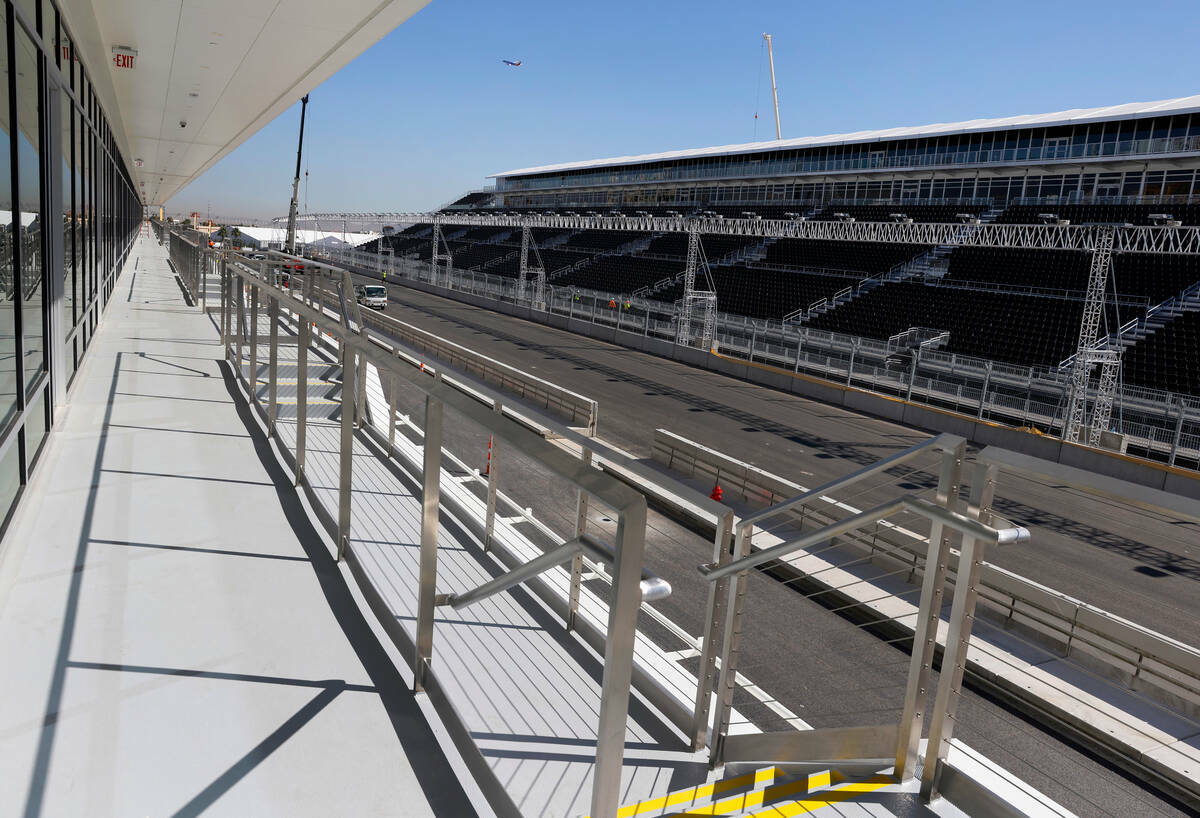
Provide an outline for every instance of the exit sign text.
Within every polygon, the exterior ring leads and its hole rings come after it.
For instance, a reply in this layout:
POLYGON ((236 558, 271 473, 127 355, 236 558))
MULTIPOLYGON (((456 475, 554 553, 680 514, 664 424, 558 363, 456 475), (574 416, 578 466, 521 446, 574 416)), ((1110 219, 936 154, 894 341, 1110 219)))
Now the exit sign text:
POLYGON ((124 46, 112 46, 113 55, 112 59, 114 67, 122 69, 133 69, 135 66, 135 62, 137 54, 137 50, 124 46))

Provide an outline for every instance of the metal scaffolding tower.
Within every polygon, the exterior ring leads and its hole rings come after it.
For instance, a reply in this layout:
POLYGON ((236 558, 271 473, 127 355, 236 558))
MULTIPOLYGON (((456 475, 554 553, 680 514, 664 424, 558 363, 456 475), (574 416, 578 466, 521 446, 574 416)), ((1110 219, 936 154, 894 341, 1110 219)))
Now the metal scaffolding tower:
POLYGON ((696 290, 696 273, 703 268, 706 279, 709 279, 707 265, 700 240, 699 222, 693 219, 689 225, 687 255, 684 276, 684 292, 680 304, 677 341, 683 345, 693 345, 692 329, 697 317, 700 318, 701 333, 695 345, 703 349, 712 349, 715 336, 716 293, 712 290, 696 290))
POLYGON ((517 290, 518 301, 524 301, 529 300, 535 309, 544 309, 545 301, 546 277, 545 269, 528 225, 522 225, 521 232, 521 244, 517 290), (532 298, 527 291, 529 274, 534 275, 534 284, 532 298), (532 268, 529 264, 529 252, 532 249, 539 263, 532 268))
POLYGON ((1120 374, 1121 358, 1121 348, 1098 350, 1094 361, 1102 366, 1089 435, 1089 445, 1099 447, 1102 434, 1108 430, 1111 419, 1115 394, 1120 374))
POLYGON ((1099 334, 1106 296, 1106 290, 1116 229, 1110 226, 1098 227, 1096 244, 1093 251, 1077 349, 1071 371, 1070 396, 1064 421, 1063 441, 1078 442, 1085 424, 1088 390, 1092 368, 1097 364, 1102 364, 1100 384, 1096 396, 1088 442, 1091 446, 1098 445, 1101 433, 1106 429, 1111 416, 1112 406, 1120 365, 1120 350, 1107 348, 1107 339, 1099 334))
POLYGON ((433 219, 432 247, 431 258, 431 275, 433 284, 449 287, 451 278, 452 266, 452 257, 448 246, 444 238, 442 230, 442 219, 436 215, 433 219), (441 265, 445 261, 444 278, 442 278, 443 272, 441 265))

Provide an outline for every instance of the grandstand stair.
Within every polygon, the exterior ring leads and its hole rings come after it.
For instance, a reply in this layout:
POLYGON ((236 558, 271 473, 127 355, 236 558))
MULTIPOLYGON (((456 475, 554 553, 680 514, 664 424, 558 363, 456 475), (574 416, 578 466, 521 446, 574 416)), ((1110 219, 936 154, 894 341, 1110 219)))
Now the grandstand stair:
MULTIPOLYGON (((1139 318, 1124 325, 1115 333, 1111 333, 1095 346, 1101 349, 1118 349, 1126 350, 1144 340, 1184 313, 1200 312, 1200 282, 1196 282, 1182 292, 1151 308, 1139 318)), ((1074 353, 1059 364, 1060 371, 1068 371, 1075 361, 1074 353)))
MULTIPOLYGON (((904 267, 907 274, 893 279, 900 280, 918 275, 928 278, 939 279, 945 276, 949 270, 949 258, 954 249, 954 245, 940 245, 933 248, 927 253, 915 259, 904 267)), ((980 215, 980 224, 992 224, 1004 213, 1004 208, 991 208, 980 215)))
POLYGON ((551 236, 545 238, 537 242, 538 247, 542 249, 549 249, 559 247, 568 241, 575 235, 582 231, 564 231, 564 232, 551 236))
POLYGON ((548 273, 547 281, 555 281, 572 272, 590 266, 600 259, 628 255, 636 258, 637 252, 645 250, 654 239, 664 234, 661 233, 653 233, 626 243, 606 251, 595 253, 572 265, 560 268, 548 273))
MULTIPOLYGON (((490 238, 482 240, 477 240, 472 243, 482 245, 499 245, 514 241, 514 231, 498 232, 490 238)), ((516 236, 516 240, 519 240, 519 236, 516 236)))
POLYGON ((1122 347, 1129 347, 1152 334, 1180 315, 1189 312, 1200 312, 1200 282, 1197 282, 1179 294, 1149 309, 1144 316, 1113 340, 1122 347))
MULTIPOLYGON (((779 818, 820 813, 823 808, 830 807, 830 814, 845 814, 834 805, 848 806, 858 799, 889 787, 896 788, 896 780, 888 775, 876 774, 850 778, 835 770, 826 770, 805 774, 791 774, 778 767, 766 767, 624 806, 619 809, 617 818, 658 818, 662 816, 728 816, 732 818, 779 818)), ((873 803, 871 814, 880 814, 880 803, 873 803)))
POLYGON ((775 242, 775 238, 765 238, 760 241, 735 250, 714 261, 710 261, 710 265, 721 266, 743 263, 750 264, 761 261, 766 257, 769 247, 775 242))
POLYGON ((471 269, 481 272, 483 272, 490 268, 498 266, 516 257, 520 252, 519 248, 504 255, 490 260, 471 269))

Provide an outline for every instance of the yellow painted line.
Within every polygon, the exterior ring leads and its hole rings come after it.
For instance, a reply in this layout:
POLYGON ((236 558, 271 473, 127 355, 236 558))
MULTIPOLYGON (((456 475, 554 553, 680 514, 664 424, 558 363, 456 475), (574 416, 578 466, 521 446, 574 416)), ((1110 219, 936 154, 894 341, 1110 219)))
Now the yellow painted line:
POLYGON ((818 773, 812 774, 808 776, 809 791, 830 786, 834 783, 841 781, 843 778, 841 774, 834 771, 826 771, 818 773))
POLYGON ((855 782, 841 786, 818 797, 799 800, 776 806, 751 814, 745 818, 787 818, 815 812, 820 809, 851 800, 859 795, 874 792, 896 782, 891 776, 879 775, 859 782, 855 782))
POLYGON ((780 770, 775 767, 769 767, 749 773, 683 790, 635 804, 622 807, 618 810, 618 818, 625 818, 659 810, 708 797, 742 787, 756 786, 774 781, 780 770))
MULTIPOLYGON (((761 806, 768 801, 776 800, 799 794, 811 792, 815 788, 828 785, 833 781, 840 781, 843 777, 834 770, 811 775, 803 779, 776 785, 753 791, 712 804, 684 812, 678 815, 725 815, 761 806)), ((765 816, 773 814, 769 811, 761 814, 765 816)))

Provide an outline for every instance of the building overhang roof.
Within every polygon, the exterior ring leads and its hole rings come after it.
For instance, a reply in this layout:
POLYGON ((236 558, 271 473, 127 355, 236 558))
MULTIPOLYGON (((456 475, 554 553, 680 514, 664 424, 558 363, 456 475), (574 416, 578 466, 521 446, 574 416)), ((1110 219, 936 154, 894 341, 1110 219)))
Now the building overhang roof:
POLYGON ((177 0, 62 0, 63 12, 80 58, 86 67, 144 203, 159 206, 305 95, 427 4, 428 0, 210 0, 200 4, 177 0), (111 57, 113 46, 129 46, 137 51, 134 68, 118 68, 111 57))

